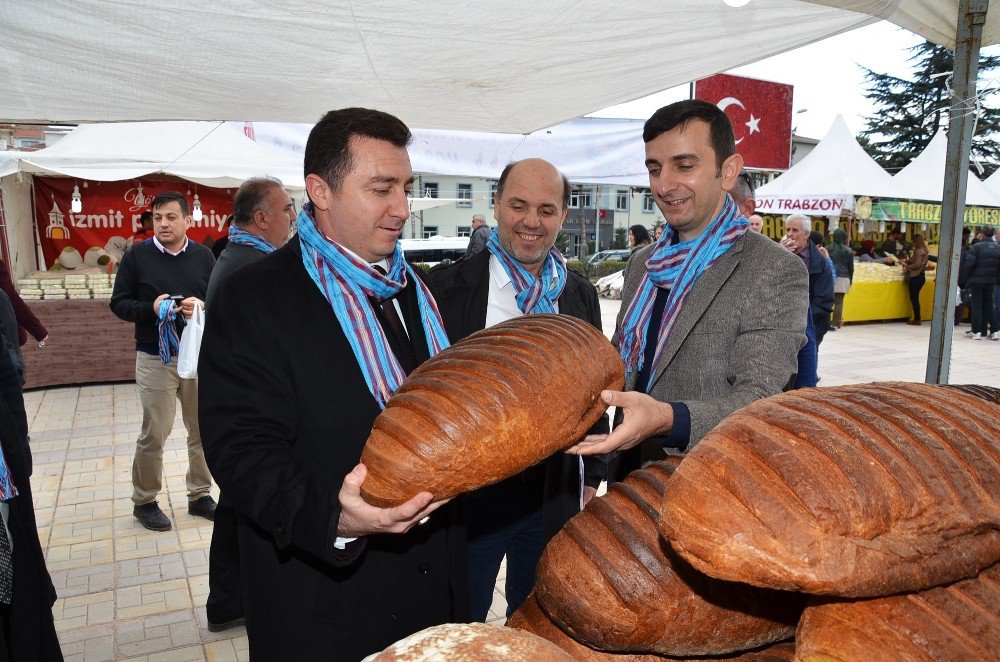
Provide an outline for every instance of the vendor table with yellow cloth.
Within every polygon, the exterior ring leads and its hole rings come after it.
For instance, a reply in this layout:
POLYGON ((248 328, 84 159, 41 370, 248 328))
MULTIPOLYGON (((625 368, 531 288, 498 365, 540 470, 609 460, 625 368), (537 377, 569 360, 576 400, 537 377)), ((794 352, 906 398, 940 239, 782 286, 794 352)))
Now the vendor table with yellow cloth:
MULTIPOLYGON (((885 282, 867 282, 854 280, 844 300, 843 321, 848 322, 906 319, 911 318, 911 307, 909 299, 908 283, 900 280, 885 282)), ((935 282, 933 270, 925 273, 926 281, 920 293, 921 318, 925 320, 932 318, 935 282)))

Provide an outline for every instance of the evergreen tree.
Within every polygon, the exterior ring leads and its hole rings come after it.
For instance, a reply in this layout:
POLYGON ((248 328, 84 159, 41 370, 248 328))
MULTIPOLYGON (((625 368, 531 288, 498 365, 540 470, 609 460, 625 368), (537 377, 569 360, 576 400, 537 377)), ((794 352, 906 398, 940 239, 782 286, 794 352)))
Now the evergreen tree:
MULTIPOLYGON (((912 81, 865 68, 865 81, 870 86, 866 96, 876 105, 877 111, 866 119, 867 128, 858 135, 859 141, 872 157, 893 175, 908 164, 925 148, 937 131, 947 126, 952 101, 947 90, 947 75, 934 77, 938 74, 952 74, 954 67, 954 51, 928 41, 912 47, 910 60, 914 67, 912 81)), ((1000 164, 1000 148, 995 139, 996 132, 1000 131, 1000 109, 981 104, 981 111, 973 141, 972 152, 986 168, 986 176, 1000 164)), ((985 88, 996 90, 996 82, 983 80, 1000 65, 999 56, 981 56, 979 66, 980 79, 976 91, 982 93, 985 88)), ((980 94, 981 99, 990 97, 980 94)))

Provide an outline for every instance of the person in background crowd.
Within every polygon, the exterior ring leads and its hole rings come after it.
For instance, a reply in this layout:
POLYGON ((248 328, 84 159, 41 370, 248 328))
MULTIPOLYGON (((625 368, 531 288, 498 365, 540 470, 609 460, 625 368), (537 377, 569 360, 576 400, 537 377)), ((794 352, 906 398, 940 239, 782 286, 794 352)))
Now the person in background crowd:
MULTIPOLYGON (((0 660, 14 662, 57 662, 63 659, 54 624, 52 609, 57 597, 46 564, 38 533, 31 486, 32 464, 31 450, 28 444, 28 426, 20 380, 10 351, 0 351, 0 519, 0 652, 0 660)), ((0 318, 10 320, 10 310, 0 318)), ((4 344, 9 331, 4 324, 4 344)))
POLYGON ((644 247, 652 243, 651 238, 646 228, 641 225, 637 224, 629 227, 629 246, 632 254, 644 247))
POLYGON ((661 222, 654 227, 654 235, 653 242, 658 242, 663 233, 665 226, 661 222))
MULTIPOLYGON (((582 319, 601 329, 601 313, 596 289, 584 276, 565 268, 565 260, 553 245, 568 213, 570 184, 554 166, 540 159, 528 159, 507 165, 499 179, 493 208, 498 227, 488 240, 486 251, 451 265, 439 265, 430 271, 429 281, 451 341, 456 342, 477 331, 503 321, 531 313, 559 313, 582 319)), ((468 554, 470 615, 473 621, 486 621, 501 561, 507 557, 505 588, 508 616, 524 602, 534 585, 536 565, 546 544, 594 494, 607 472, 607 462, 602 456, 584 459, 558 452, 545 461, 507 479, 467 495, 468 554)), ((597 435, 609 431, 606 417, 591 430, 597 435)))
POLYGON ((484 249, 492 230, 486 223, 485 215, 476 213, 472 219, 472 232, 468 246, 464 257, 468 258, 484 249))
POLYGON ((231 214, 227 219, 225 225, 227 229, 227 234, 213 242, 211 246, 211 250, 214 258, 217 260, 228 245, 229 241, 228 229, 231 229, 233 224, 233 219, 231 214))
POLYGON ((900 229, 895 229, 890 232, 888 236, 879 247, 877 252, 881 253, 884 256, 893 256, 897 258, 901 258, 905 256, 906 246, 903 238, 904 234, 900 229))
POLYGON ((189 466, 186 478, 189 515, 213 519, 216 505, 210 494, 212 481, 202 448, 198 417, 198 380, 180 378, 177 372, 177 352, 180 333, 178 313, 185 318, 192 317, 196 305, 202 305, 215 260, 208 249, 189 240, 186 234, 191 222, 189 202, 181 193, 170 191, 157 195, 152 202, 154 236, 152 240, 138 244, 126 252, 120 265, 110 305, 112 312, 121 319, 135 324, 136 354, 136 383, 143 411, 142 425, 132 468, 134 515, 145 529, 167 532, 173 525, 155 500, 162 487, 162 460, 164 443, 173 426, 177 399, 181 401, 182 417, 188 433, 187 442, 189 466))
POLYGON ((645 124, 643 134, 651 194, 669 226, 658 243, 640 250, 628 263, 615 339, 626 366, 626 392, 603 391, 604 404, 618 407, 621 416, 610 435, 589 435, 570 452, 597 454, 634 449, 621 455, 613 477, 619 480, 644 462, 664 458, 667 448, 674 452, 689 450, 724 417, 758 399, 778 393, 792 381, 797 369, 797 352, 804 345, 809 283, 803 263, 769 239, 751 231, 729 194, 742 168, 729 118, 716 105, 700 100, 685 100, 659 109, 645 124))
MULTIPOLYGON (((256 177, 245 180, 235 194, 227 245, 215 265, 207 288, 206 307, 212 307, 219 284, 241 268, 265 257, 287 242, 295 213, 293 203, 279 180, 269 177, 256 177)), ((210 631, 219 632, 245 623, 237 519, 236 512, 228 502, 225 493, 221 493, 215 512, 209 559, 209 593, 206 603, 207 624, 210 631)))
MULTIPOLYGON (((960 287, 955 309, 954 324, 957 328, 963 322, 966 311, 970 310, 971 298, 971 293, 968 289, 960 287)), ((970 248, 971 231, 968 227, 962 229, 962 238, 960 250, 960 258, 958 274, 963 272, 967 254, 970 248)), ((966 334, 971 335, 971 331, 966 334)))
POLYGON ((420 629, 468 619, 464 528, 460 522, 460 502, 436 501, 424 491, 395 508, 378 508, 364 501, 360 490, 368 471, 359 459, 375 420, 406 375, 450 343, 430 291, 404 259, 398 238, 408 219, 414 177, 406 148, 413 136, 400 119, 376 110, 350 108, 328 112, 311 130, 304 153, 305 186, 309 201, 298 214, 296 239, 221 282, 208 309, 199 367, 201 416, 209 465, 237 513, 250 659, 257 661, 359 660, 420 629))
POLYGON ((127 248, 152 238, 153 234, 153 212, 149 210, 142 212, 140 219, 140 228, 127 240, 127 248))
POLYGON ((833 241, 828 250, 829 256, 833 264, 835 277, 834 292, 833 326, 838 329, 843 327, 843 317, 844 299, 849 291, 853 279, 854 267, 854 254, 846 244, 847 234, 844 229, 838 228, 833 233, 833 241))
POLYGON ((859 254, 859 262, 873 262, 882 264, 893 265, 897 264, 898 260, 893 255, 885 256, 878 255, 875 250, 876 244, 872 239, 865 239, 861 241, 861 248, 859 254))
POLYGON ((921 325, 920 292, 926 280, 925 275, 929 253, 923 236, 916 233, 913 237, 913 251, 908 259, 901 262, 908 284, 909 296, 914 317, 906 323, 910 325, 921 325))
POLYGON ((0 262, 0 288, 7 296, 12 306, 17 322, 16 332, 18 337, 17 353, 18 361, 21 367, 21 374, 23 378, 23 358, 20 348, 26 344, 29 332, 37 342, 39 348, 44 348, 49 340, 49 335, 47 330, 27 304, 18 293, 6 264, 0 262))
POLYGON ((736 181, 730 194, 737 203, 739 210, 744 217, 750 218, 754 213, 756 208, 755 199, 755 188, 749 172, 744 169, 736 181))
POLYGON ((968 287, 971 292, 971 317, 972 327, 970 337, 976 341, 988 336, 994 340, 1000 340, 1000 326, 995 305, 996 295, 996 286, 1000 272, 1000 246, 994 240, 994 228, 986 225, 980 232, 982 238, 969 248, 964 266, 959 278, 959 287, 964 288, 968 287))
POLYGON ((800 257, 805 264, 809 275, 809 310, 815 330, 817 349, 820 345, 830 325, 830 315, 832 311, 834 299, 833 294, 834 277, 829 258, 824 256, 810 239, 811 219, 803 214, 792 214, 786 218, 786 233, 780 244, 800 257))
POLYGON ((762 233, 763 223, 763 218, 757 214, 753 214, 748 217, 748 219, 750 226, 750 230, 758 233, 762 233))

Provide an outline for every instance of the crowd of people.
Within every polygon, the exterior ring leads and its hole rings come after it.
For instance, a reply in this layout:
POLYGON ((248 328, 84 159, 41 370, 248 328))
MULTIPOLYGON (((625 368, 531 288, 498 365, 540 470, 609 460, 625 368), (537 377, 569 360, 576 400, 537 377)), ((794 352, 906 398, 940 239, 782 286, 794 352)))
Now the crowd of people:
MULTIPOLYGON (((856 258, 841 229, 826 248, 806 216, 790 216, 780 243, 763 236, 753 191, 727 116, 714 104, 688 99, 663 107, 645 122, 643 137, 651 195, 666 222, 651 235, 642 225, 630 228, 631 249, 614 339, 626 370, 624 390, 601 393, 615 420, 602 419, 573 447, 497 484, 442 502, 424 491, 398 507, 376 508, 360 496, 368 469, 358 461, 375 419, 407 375, 426 360, 480 329, 527 314, 568 314, 601 328, 600 308, 594 285, 570 269, 554 243, 569 210, 570 184, 554 165, 534 157, 509 164, 498 174, 493 229, 477 217, 467 256, 424 273, 405 262, 398 239, 407 220, 414 178, 407 150, 412 135, 402 120, 381 111, 357 108, 330 111, 312 128, 303 158, 308 201, 298 213, 279 181, 264 177, 247 180, 236 193, 226 246, 217 256, 187 238, 191 212, 184 194, 165 191, 152 200, 148 228, 137 234, 119 267, 110 309, 135 325, 136 383, 143 414, 132 470, 134 518, 152 532, 174 526, 159 506, 163 449, 179 399, 187 434, 189 515, 213 520, 207 610, 209 627, 216 632, 245 623, 253 660, 359 659, 432 624, 487 619, 501 560, 507 558, 505 587, 508 615, 528 597, 541 551, 556 532, 591 499, 602 481, 617 481, 647 462, 688 451, 719 421, 750 402, 793 388, 817 385, 817 350, 827 332, 839 328, 856 258), (207 317, 197 381, 177 373, 178 340, 185 322, 201 308, 207 317), (218 504, 210 495, 213 478, 221 489, 218 504)), ((0 624, 10 653, 9 627, 32 618, 39 636, 12 659, 58 659, 50 609, 54 598, 39 550, 31 558, 35 597, 17 610, 9 608, 9 540, 0 535, 0 624)), ((963 250, 964 286, 971 290, 974 333, 1000 335, 993 302, 1000 252, 987 227, 980 242, 963 250)), ((20 503, 30 512, 30 456, 3 440, 0 487, 22 496, 3 501, 4 523, 14 521, 20 503)), ((0 424, 26 440, 26 421, 11 343, 0 355, 0 424)), ((929 255, 919 234, 902 262, 917 293, 929 255)), ((16 547, 38 547, 28 515, 7 528, 16 547)), ((906 249, 897 234, 878 249, 897 256, 906 249)))

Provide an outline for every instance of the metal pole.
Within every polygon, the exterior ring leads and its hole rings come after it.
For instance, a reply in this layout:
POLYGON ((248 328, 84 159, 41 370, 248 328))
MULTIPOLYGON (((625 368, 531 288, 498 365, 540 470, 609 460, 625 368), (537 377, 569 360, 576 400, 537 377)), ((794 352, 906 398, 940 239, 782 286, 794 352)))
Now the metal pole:
POLYGON ((989 0, 960 0, 957 21, 955 63, 953 81, 954 97, 951 105, 942 207, 942 215, 933 312, 925 382, 932 384, 948 384, 954 323, 953 319, 956 296, 961 240, 961 232, 964 215, 975 108, 975 100, 982 29, 986 18, 989 0))

